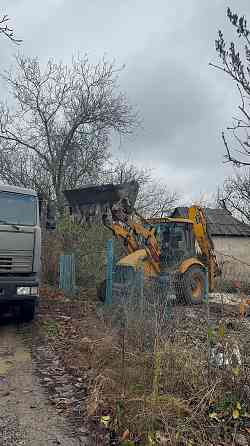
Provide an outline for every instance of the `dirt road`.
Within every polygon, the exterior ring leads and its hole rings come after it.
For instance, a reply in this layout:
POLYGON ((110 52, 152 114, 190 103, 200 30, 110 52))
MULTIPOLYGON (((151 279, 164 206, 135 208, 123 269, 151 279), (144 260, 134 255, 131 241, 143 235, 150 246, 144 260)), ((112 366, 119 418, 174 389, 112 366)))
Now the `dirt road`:
POLYGON ((0 324, 0 446, 43 446, 47 445, 78 446, 82 444, 80 440, 72 437, 66 424, 64 419, 57 415, 49 404, 45 394, 39 383, 35 373, 35 369, 30 350, 29 343, 25 341, 25 337, 30 336, 29 327, 20 327, 10 322, 0 324))

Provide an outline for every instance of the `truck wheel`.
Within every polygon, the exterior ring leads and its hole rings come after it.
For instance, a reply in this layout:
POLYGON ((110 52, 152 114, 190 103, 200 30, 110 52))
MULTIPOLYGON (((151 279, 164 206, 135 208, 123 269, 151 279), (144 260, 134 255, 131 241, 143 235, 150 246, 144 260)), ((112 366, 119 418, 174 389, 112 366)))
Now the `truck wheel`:
POLYGON ((180 286, 180 293, 185 304, 190 304, 194 305, 201 304, 205 300, 206 286, 206 276, 204 271, 201 267, 197 266, 193 266, 188 269, 184 274, 181 279, 180 286))
POLYGON ((103 280, 97 289, 97 295, 98 299, 102 302, 105 302, 106 296, 106 280, 104 280, 104 282, 103 280))
POLYGON ((29 322, 33 320, 35 315, 35 303, 34 301, 30 301, 28 302, 24 302, 20 304, 20 316, 21 322, 29 322))

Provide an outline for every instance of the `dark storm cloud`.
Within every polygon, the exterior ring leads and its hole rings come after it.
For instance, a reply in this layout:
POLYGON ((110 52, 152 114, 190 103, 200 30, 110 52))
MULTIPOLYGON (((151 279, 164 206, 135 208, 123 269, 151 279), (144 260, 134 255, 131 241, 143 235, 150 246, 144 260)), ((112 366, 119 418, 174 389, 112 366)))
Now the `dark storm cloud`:
MULTIPOLYGON (((85 1, 47 0, 38 3, 31 0, 3 0, 0 8, 12 17, 17 36, 23 38, 22 50, 25 54, 36 55, 44 62, 51 57, 69 62, 73 53, 87 52, 93 61, 102 57, 105 52, 110 60, 115 58, 118 64, 126 63, 126 68, 121 76, 121 86, 127 93, 131 102, 137 105, 143 119, 143 128, 138 130, 134 137, 124 141, 119 153, 125 157, 129 156, 143 165, 154 167, 156 174, 169 178, 172 187, 179 187, 190 196, 206 191, 213 191, 230 169, 222 164, 223 148, 220 137, 220 130, 229 123, 237 105, 237 95, 230 82, 226 81, 222 73, 217 72, 208 66, 209 61, 216 60, 214 42, 218 28, 222 28, 230 38, 232 34, 226 18, 227 1, 221 0, 213 0, 213 2, 202 2, 198 0, 182 1, 159 0, 155 2, 142 0, 128 0, 124 2, 117 0, 106 1, 98 0, 85 1)), ((0 42, 1 66, 9 66, 15 47, 2 38, 0 42)), ((238 0, 237 5, 238 11, 250 17, 250 3, 246 0, 238 0)))

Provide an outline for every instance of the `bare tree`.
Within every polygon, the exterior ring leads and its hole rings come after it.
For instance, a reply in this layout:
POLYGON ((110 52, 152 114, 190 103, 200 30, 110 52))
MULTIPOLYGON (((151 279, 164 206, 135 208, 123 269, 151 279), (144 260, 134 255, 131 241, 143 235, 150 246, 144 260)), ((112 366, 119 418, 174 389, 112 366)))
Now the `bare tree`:
POLYGON ((6 15, 2 15, 4 16, 0 16, 0 34, 2 34, 8 38, 13 42, 17 44, 21 43, 22 41, 22 40, 15 38, 13 29, 10 27, 9 26, 9 17, 6 15))
POLYGON ((31 152, 22 150, 23 151, 15 151, 6 149, 0 151, 0 177, 3 182, 17 186, 24 186, 28 188, 34 189, 39 193, 47 197, 53 197, 53 189, 50 176, 46 170, 42 169, 38 159, 31 152))
POLYGON ((143 215, 149 217, 161 217, 169 215, 172 210, 176 207, 180 199, 179 194, 175 191, 170 191, 164 183, 153 178, 141 188, 141 191, 138 195, 137 203, 138 211, 143 215))
POLYGON ((237 173, 233 176, 227 178, 224 182, 223 187, 218 189, 218 202, 220 206, 228 210, 244 222, 250 224, 250 168, 244 168, 243 172, 237 173))
POLYGON ((168 215, 172 209, 176 206, 180 198, 178 193, 175 191, 170 191, 166 185, 153 177, 151 169, 137 167, 136 165, 127 160, 123 161, 111 161, 109 169, 106 169, 101 176, 101 182, 122 183, 129 182, 134 180, 138 182, 140 187, 136 203, 136 208, 140 214, 146 217, 161 217, 164 215, 168 215))
POLYGON ((0 111, 0 178, 6 181, 36 187, 36 189, 44 189, 56 199, 59 209, 62 205, 62 192, 64 188, 73 188, 89 181, 103 165, 109 156, 108 150, 112 133, 116 132, 120 135, 125 135, 132 132, 139 122, 137 114, 128 103, 126 97, 118 89, 118 75, 120 70, 115 68, 113 64, 103 60, 96 65, 91 65, 86 56, 73 59, 71 67, 49 59, 45 68, 41 67, 37 58, 16 56, 16 70, 5 73, 4 77, 15 101, 15 109, 12 111, 2 103, 0 111))
POLYGON ((236 85, 238 89, 241 103, 238 108, 239 114, 233 118, 233 124, 227 128, 227 132, 222 132, 222 137, 226 152, 225 155, 226 160, 239 167, 250 165, 250 100, 250 32, 247 26, 247 22, 244 16, 239 16, 228 8, 227 11, 227 17, 241 39, 243 45, 240 49, 236 48, 234 41, 228 44, 225 40, 221 29, 218 34, 218 38, 215 42, 216 50, 221 61, 221 65, 211 64, 210 65, 220 70, 230 77, 236 85))
MULTIPOLYGON (((218 207, 217 197, 216 193, 212 193, 202 192, 197 198, 193 199, 193 202, 194 204, 203 208, 207 208, 214 209, 218 207)), ((190 206, 190 202, 186 204, 186 206, 190 206)))

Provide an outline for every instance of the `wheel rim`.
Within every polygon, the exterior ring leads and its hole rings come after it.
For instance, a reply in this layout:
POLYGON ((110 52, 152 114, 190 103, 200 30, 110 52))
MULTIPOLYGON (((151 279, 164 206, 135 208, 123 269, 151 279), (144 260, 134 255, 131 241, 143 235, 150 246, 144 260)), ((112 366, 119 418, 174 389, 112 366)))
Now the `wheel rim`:
POLYGON ((196 274, 192 276, 191 281, 191 287, 192 297, 194 300, 198 300, 202 297, 203 287, 203 282, 201 278, 198 274, 196 274))

